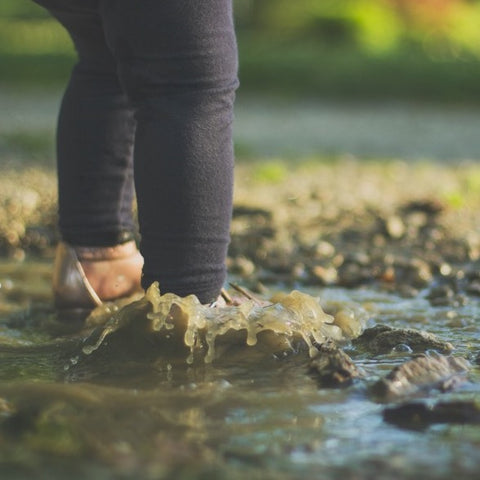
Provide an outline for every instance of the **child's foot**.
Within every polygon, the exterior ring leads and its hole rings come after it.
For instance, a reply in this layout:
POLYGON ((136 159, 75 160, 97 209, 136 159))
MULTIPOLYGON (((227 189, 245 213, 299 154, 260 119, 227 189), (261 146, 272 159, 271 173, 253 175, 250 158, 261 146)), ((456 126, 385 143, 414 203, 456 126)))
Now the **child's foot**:
POLYGON ((143 259, 134 242, 129 242, 111 247, 74 247, 62 242, 57 246, 53 278, 53 287, 55 306, 61 311, 91 310, 105 301, 109 301, 129 296, 141 290, 140 280, 143 263, 143 259))

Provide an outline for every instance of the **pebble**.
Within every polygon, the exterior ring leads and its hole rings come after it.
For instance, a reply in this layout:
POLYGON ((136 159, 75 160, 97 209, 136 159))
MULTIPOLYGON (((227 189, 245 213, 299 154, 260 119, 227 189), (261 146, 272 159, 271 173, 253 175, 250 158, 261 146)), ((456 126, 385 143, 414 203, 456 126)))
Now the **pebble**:
POLYGON ((452 401, 438 402, 432 405, 419 401, 413 401, 386 408, 383 413, 383 417, 385 421, 404 428, 408 428, 416 430, 425 428, 430 425, 440 423, 444 424, 451 423, 464 425, 469 424, 476 425, 480 424, 480 406, 478 402, 466 400, 458 400, 452 401))
POLYGON ((350 385, 354 379, 362 375, 350 357, 331 340, 327 340, 324 344, 316 345, 317 351, 316 355, 311 361, 309 367, 309 373, 316 378, 320 387, 342 387, 350 385))
POLYGON ((388 217, 386 221, 386 226, 385 224, 386 231, 390 237, 394 239, 398 239, 402 237, 405 233, 406 227, 404 223, 400 217, 395 215, 391 215, 393 216, 388 217))
POLYGON ((387 325, 380 324, 373 327, 365 329, 361 336, 353 340, 353 344, 356 348, 360 348, 371 354, 385 354, 389 353, 398 345, 402 344, 407 345, 414 352, 424 352, 431 349, 444 353, 450 353, 454 348, 452 344, 444 341, 429 332, 408 328, 394 328, 387 325))
POLYGON ((421 391, 436 389, 443 391, 451 390, 465 380, 465 375, 469 368, 469 362, 460 357, 446 356, 435 354, 429 355, 419 355, 396 367, 372 386, 371 391, 376 398, 383 401, 416 394, 421 391))

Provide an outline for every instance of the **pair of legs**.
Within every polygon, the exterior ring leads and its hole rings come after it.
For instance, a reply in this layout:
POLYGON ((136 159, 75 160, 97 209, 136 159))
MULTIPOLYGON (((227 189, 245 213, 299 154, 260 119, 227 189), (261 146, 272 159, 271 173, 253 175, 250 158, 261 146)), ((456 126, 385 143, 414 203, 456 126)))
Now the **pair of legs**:
POLYGON ((171 292, 179 295, 196 294, 204 304, 216 298, 225 280, 225 259, 228 245, 232 203, 233 171, 232 123, 234 95, 237 84, 237 55, 230 0, 34 0, 50 11, 70 33, 80 59, 74 68, 64 96, 59 117, 57 140, 59 191, 59 228, 63 239, 71 245, 90 247, 112 246, 129 241, 134 237, 132 202, 136 193, 141 241, 140 250, 144 258, 142 285, 145 289, 154 281, 159 281, 161 293, 171 292))

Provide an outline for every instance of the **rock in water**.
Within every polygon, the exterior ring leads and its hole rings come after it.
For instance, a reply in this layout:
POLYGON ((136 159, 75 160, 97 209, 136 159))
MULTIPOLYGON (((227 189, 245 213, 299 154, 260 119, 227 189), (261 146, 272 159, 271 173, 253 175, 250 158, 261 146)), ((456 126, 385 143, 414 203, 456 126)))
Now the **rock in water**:
POLYGON ((435 350, 441 353, 449 353, 454 349, 453 345, 440 339, 436 336, 428 332, 414 329, 405 329, 395 328, 385 325, 377 325, 365 330, 362 335, 353 341, 354 346, 372 354, 378 354, 389 353, 398 345, 408 345, 413 352, 424 352, 427 350, 435 350))
POLYGON ((329 339, 324 343, 317 345, 318 353, 311 361, 309 367, 310 374, 316 378, 320 387, 339 387, 351 385, 353 379, 361 376, 359 371, 349 356, 336 345, 334 341, 329 339))
POLYGON ((385 421, 404 428, 417 429, 422 429, 436 423, 472 424, 476 425, 480 424, 480 403, 467 400, 463 401, 459 401, 443 402, 439 402, 433 405, 428 405, 423 402, 410 402, 397 406, 386 408, 383 413, 383 417, 385 421))
POLYGON ((438 389, 442 391, 450 390, 463 381, 469 368, 469 362, 461 357, 445 356, 439 355, 420 355, 395 368, 385 377, 376 382, 372 387, 372 392, 377 399, 381 401, 388 401, 395 400, 401 397, 418 394, 433 389, 438 389))

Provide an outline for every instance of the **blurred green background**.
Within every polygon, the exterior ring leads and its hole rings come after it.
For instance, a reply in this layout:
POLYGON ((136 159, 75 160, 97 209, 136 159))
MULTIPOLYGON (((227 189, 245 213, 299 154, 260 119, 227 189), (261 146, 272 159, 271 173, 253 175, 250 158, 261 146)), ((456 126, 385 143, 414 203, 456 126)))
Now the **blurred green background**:
MULTIPOLYGON (((337 161, 368 161, 431 164, 478 165, 480 152, 480 0, 234 0, 240 59, 240 86, 235 107, 234 143, 236 160, 252 169, 251 178, 280 184, 289 177, 290 166, 332 164, 337 161)), ((55 170, 55 130, 62 94, 76 56, 67 33, 46 11, 30 0, 0 0, 0 251, 3 224, 11 237, 8 246, 24 243, 25 225, 33 225, 36 233, 50 224, 55 232, 56 189, 55 170), (16 204, 25 205, 25 223, 17 222, 16 204), (42 202, 32 207, 32 197, 42 202)), ((443 185, 449 205, 465 205, 474 187, 453 184, 443 185)))
MULTIPOLYGON (((480 97, 480 1, 473 0, 235 0, 236 20, 241 61, 240 76, 243 91, 297 96, 304 95, 326 98, 419 98, 432 101, 477 102, 480 97)), ((0 83, 14 86, 59 85, 64 83, 75 57, 71 44, 65 32, 46 12, 29 0, 1 0, 0 5, 0 83)))

